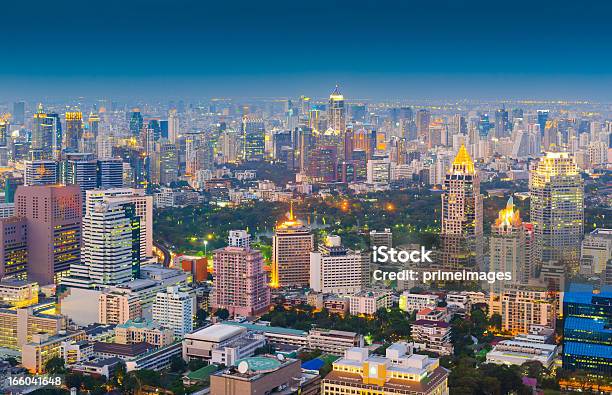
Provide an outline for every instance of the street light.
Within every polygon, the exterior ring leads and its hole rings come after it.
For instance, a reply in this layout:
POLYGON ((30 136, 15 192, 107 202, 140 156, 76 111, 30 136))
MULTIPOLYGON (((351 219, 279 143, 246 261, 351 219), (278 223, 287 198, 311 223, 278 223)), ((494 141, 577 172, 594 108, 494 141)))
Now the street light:
POLYGON ((207 250, 208 240, 204 240, 205 254, 206 257, 207 255, 207 250))

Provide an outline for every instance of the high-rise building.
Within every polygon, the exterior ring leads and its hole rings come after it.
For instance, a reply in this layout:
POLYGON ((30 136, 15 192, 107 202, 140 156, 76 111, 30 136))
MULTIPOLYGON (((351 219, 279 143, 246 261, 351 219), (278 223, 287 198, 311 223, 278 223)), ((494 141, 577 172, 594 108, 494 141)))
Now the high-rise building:
POLYGON ((267 276, 263 268, 263 257, 259 251, 250 248, 247 235, 234 233, 230 237, 228 246, 214 251, 213 263, 214 271, 214 290, 211 296, 213 309, 227 309, 231 315, 252 316, 265 312, 270 307, 270 291, 267 281, 267 276))
POLYGON ((442 218, 441 231, 442 253, 442 266, 447 269, 474 268, 482 268, 483 262, 483 198, 480 192, 480 179, 473 162, 464 145, 462 145, 447 174, 444 181, 444 192, 442 196, 442 218))
POLYGON ((25 102, 21 101, 17 102, 13 102, 13 118, 16 124, 20 125, 24 124, 25 120, 25 102))
POLYGON ((426 109, 419 109, 416 114, 416 118, 417 136, 420 138, 425 138, 428 136, 431 117, 430 111, 426 109))
POLYGON ((153 320, 162 326, 173 330, 175 338, 180 338, 193 331, 194 302, 193 298, 189 293, 180 291, 179 286, 170 286, 165 291, 157 292, 153 306, 153 320))
POLYGON ((97 204, 102 202, 109 203, 133 204, 135 207, 135 214, 139 217, 140 227, 140 255, 141 261, 145 261, 149 257, 153 256, 152 248, 153 246, 153 197, 145 194, 145 190, 130 188, 115 188, 111 189, 101 189, 91 190, 86 192, 85 210, 86 215, 92 211, 97 204))
POLYGON ((65 117, 64 149, 68 152, 78 152, 79 150, 80 142, 83 136, 83 124, 82 113, 79 111, 72 112, 65 112, 65 117))
POLYGON ((51 185, 58 184, 59 180, 59 174, 58 163, 52 160, 35 160, 33 161, 25 161, 24 182, 24 186, 35 185, 51 185))
POLYGON ((0 147, 7 147, 10 135, 10 115, 8 114, 4 114, 0 116, 0 147))
POLYGON ((310 267, 310 252, 314 250, 314 236, 311 232, 311 229, 295 218, 292 206, 288 218, 276 227, 272 242, 272 263, 271 286, 276 287, 306 287, 309 285, 310 277, 309 271, 310 267))
POLYGON ((19 186, 15 194, 16 215, 25 217, 27 221, 28 253, 28 278, 42 285, 49 284, 68 274, 70 266, 80 261, 81 234, 82 202, 81 193, 78 186, 42 185, 44 186, 19 186))
POLYGON ((494 129, 496 138, 506 137, 510 129, 509 116, 508 111, 503 108, 497 110, 495 114, 495 127, 494 129))
POLYGON ((98 173, 97 175, 98 164, 92 153, 81 153, 74 152, 66 154, 66 158, 61 165, 61 180, 64 185, 77 185, 80 187, 82 194, 82 201, 85 201, 85 192, 88 190, 95 189, 98 184, 98 173))
POLYGON ((167 185, 178 180, 179 172, 178 154, 176 145, 174 143, 167 141, 161 141, 156 144, 156 155, 157 159, 153 165, 158 166, 158 172, 157 170, 159 184, 167 185))
POLYGON ((54 133, 53 124, 45 112, 41 104, 39 104, 37 111, 34 116, 31 138, 30 153, 30 159, 34 160, 39 159, 50 159, 52 156, 54 133))
POLYGON ((329 293, 341 295, 351 295, 357 293, 366 287, 369 282, 369 270, 370 256, 369 252, 354 251, 342 246, 340 236, 329 236, 324 244, 319 245, 318 251, 314 251, 310 253, 310 287, 313 291, 323 293, 329 293))
POLYGON ((263 119, 249 115, 244 115, 242 122, 243 146, 243 154, 242 156, 245 161, 258 161, 263 160, 265 153, 265 127, 263 119))
POLYGON ((536 242, 536 257, 540 263, 553 260, 560 261, 566 265, 569 273, 576 273, 579 265, 580 251, 580 242, 583 236, 584 214, 584 191, 583 182, 578 169, 572 157, 567 153, 547 153, 545 157, 539 159, 531 169, 529 185, 530 193, 530 220, 534 227, 536 242))
POLYGON ((137 108, 133 108, 129 115, 129 128, 131 136, 139 136, 143 127, 144 120, 140 111, 141 110, 137 108))
POLYGON ((334 90, 330 95, 327 109, 328 119, 328 129, 332 130, 334 134, 343 135, 346 129, 346 112, 344 96, 340 92, 337 84, 334 90))
POLYGON ((535 327, 555 328, 557 308, 557 304, 555 296, 546 287, 524 286, 518 286, 516 287, 508 287, 502 292, 501 299, 501 309, 500 313, 502 321, 501 329, 506 332, 509 332, 515 335, 521 333, 525 334, 531 332, 535 327))
POLYGON ((170 109, 168 117, 168 137, 169 142, 175 144, 178 136, 180 132, 179 127, 179 120, 176 109, 170 109))
POLYGON ((106 158, 97 160, 97 187, 104 189, 115 188, 119 188, 123 187, 123 161, 119 158, 106 158))
POLYGON ((604 286, 597 293, 592 285, 582 284, 570 284, 569 292, 565 293, 563 305, 564 326, 563 351, 562 355, 563 369, 571 371, 583 370, 589 373, 609 378, 612 374, 612 345, 610 341, 612 334, 610 327, 612 320, 612 287, 604 286))
POLYGON ((0 278, 12 278, 25 279, 27 276, 28 254, 27 220, 23 217, 12 216, 7 218, 0 218, 0 278))
POLYGON ((505 286, 511 286, 519 284, 523 285, 527 285, 530 279, 535 273, 533 258, 534 238, 533 227, 528 223, 522 223, 519 212, 514 206, 512 197, 510 197, 505 208, 500 211, 498 217, 491 228, 490 247, 490 257, 489 270, 493 272, 505 273, 507 272, 511 273, 511 281, 495 281, 491 286, 491 292, 499 294, 505 286))
POLYGON ((62 285, 89 288, 105 287, 125 283, 137 277, 140 265, 140 222, 133 204, 127 203, 103 203, 96 203, 92 210, 88 210, 82 221, 82 238, 81 263, 71 265, 70 276, 63 279, 62 285))
POLYGON ((590 275, 603 275, 606 269, 607 262, 612 260, 612 229, 597 228, 587 235, 585 237, 582 243, 581 252, 581 263, 580 270, 581 274, 590 275))

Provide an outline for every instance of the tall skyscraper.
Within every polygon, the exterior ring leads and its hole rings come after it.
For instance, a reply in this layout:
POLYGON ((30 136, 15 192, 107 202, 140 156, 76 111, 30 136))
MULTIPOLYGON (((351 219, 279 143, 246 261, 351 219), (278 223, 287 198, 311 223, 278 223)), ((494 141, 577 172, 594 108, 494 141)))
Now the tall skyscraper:
POLYGON ((337 84, 334 90, 329 97, 329 101, 327 110, 328 118, 328 129, 332 130, 334 134, 343 135, 346 129, 346 111, 344 97, 340 92, 337 84))
POLYGON ((495 137, 497 138, 506 137, 510 129, 509 116, 508 111, 503 108, 497 110, 495 114, 495 137))
POLYGON ((92 210, 88 210, 82 221, 82 238, 81 259, 79 263, 71 265, 70 276, 63 279, 62 284, 72 286, 88 288, 106 287, 127 282, 135 278, 139 271, 140 261, 140 221, 135 212, 135 205, 128 203, 113 202, 115 203, 96 203, 92 210))
POLYGON ((66 158, 61 165, 61 180, 64 185, 78 185, 82 192, 82 201, 85 201, 85 191, 95 189, 98 184, 98 179, 97 172, 98 164, 92 153, 81 153, 74 152, 66 154, 66 158))
POLYGON ((530 192, 530 220, 534 226, 536 241, 536 257, 540 263, 554 260, 563 262, 566 266, 569 273, 576 273, 579 267, 580 245, 584 230, 584 191, 583 182, 576 164, 571 156, 567 153, 547 153, 545 157, 540 158, 531 169, 529 186, 530 192))
POLYGON ((176 143, 177 136, 178 136, 180 131, 179 128, 179 120, 176 109, 172 109, 169 111, 168 120, 168 139, 172 144, 176 143))
POLYGON ((310 279, 310 252, 314 250, 314 236, 311 232, 311 229, 295 218, 292 206, 288 218, 276 227, 272 242, 272 271, 271 286, 276 287, 308 287, 310 279))
POLYGON ((82 202, 80 189, 76 186, 43 185, 45 186, 19 186, 15 194, 15 211, 17 216, 25 217, 27 221, 28 253, 28 278, 43 285, 52 283, 68 273, 70 266, 80 261, 82 202))
POLYGON ((265 312, 270 307, 270 290, 267 283, 267 276, 263 269, 263 257, 259 251, 250 248, 246 234, 241 236, 236 233, 231 233, 228 247, 215 250, 213 259, 214 275, 214 290, 211 297, 213 309, 227 309, 231 315, 252 316, 265 312))
POLYGON ((499 272, 501 273, 510 272, 512 276, 511 281, 495 281, 491 286, 491 292, 499 294, 505 287, 511 287, 518 284, 523 285, 527 285, 534 272, 533 254, 534 242, 534 236, 532 224, 522 222, 520 216, 519 212, 514 206, 512 197, 510 197, 505 208, 500 211, 498 217, 491 228, 490 247, 490 259, 489 270, 493 272, 499 272))
POLYGON ((480 179, 473 162, 464 145, 462 144, 444 180, 444 192, 442 196, 442 218, 441 231, 442 253, 442 266, 447 269, 476 268, 482 268, 483 262, 483 197, 480 191, 480 179))
POLYGON ((129 126, 130 134, 135 137, 139 136, 143 127, 144 120, 140 111, 141 110, 137 108, 133 108, 129 115, 129 126))
POLYGON ((28 243, 27 220, 23 217, 12 216, 7 218, 0 218, 0 279, 7 277, 8 278, 26 279, 27 275, 28 257, 28 243))
POLYGON ((64 149, 68 152, 78 152, 81 140, 83 136, 83 124, 82 113, 79 111, 75 111, 73 112, 65 112, 65 117, 64 149))
POLYGON ((100 203, 115 204, 133 204, 135 208, 135 214, 139 217, 140 231, 140 255, 141 261, 145 261, 149 257, 153 256, 152 248, 153 246, 153 197, 150 195, 146 195, 144 189, 124 188, 114 188, 110 189, 98 189, 86 191, 85 214, 86 215, 93 211, 96 204, 100 203))
POLYGON ((420 138, 425 138, 428 136, 431 117, 430 111, 426 109, 419 109, 416 114, 416 118, 417 136, 420 138))
POLYGON ((14 122, 18 125, 22 125, 25 121, 25 102, 21 101, 17 102, 13 102, 13 116, 14 122))
POLYGON ((39 104, 37 111, 34 116, 31 139, 30 154, 30 159, 36 160, 37 159, 49 159, 52 157, 53 139, 53 125, 47 121, 47 115, 44 111, 42 104, 39 104))
POLYGON ((10 136, 10 115, 8 114, 4 114, 0 116, 0 147, 6 147, 8 143, 10 136))
POLYGON ((263 160, 265 153, 265 127, 263 119, 249 115, 244 115, 242 122, 243 144, 243 159, 246 161, 258 161, 263 160))
POLYGON ((104 189, 115 188, 119 188, 123 187, 123 161, 119 158, 108 158, 97 160, 97 187, 104 189))

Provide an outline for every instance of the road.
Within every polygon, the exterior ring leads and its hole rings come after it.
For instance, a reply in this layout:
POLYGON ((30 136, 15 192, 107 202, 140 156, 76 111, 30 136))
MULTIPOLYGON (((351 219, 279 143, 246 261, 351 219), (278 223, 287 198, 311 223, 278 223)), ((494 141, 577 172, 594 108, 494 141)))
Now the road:
POLYGON ((169 250, 164 246, 154 241, 154 245, 157 249, 163 253, 163 261, 162 263, 164 267, 168 267, 170 266, 171 254, 169 250))

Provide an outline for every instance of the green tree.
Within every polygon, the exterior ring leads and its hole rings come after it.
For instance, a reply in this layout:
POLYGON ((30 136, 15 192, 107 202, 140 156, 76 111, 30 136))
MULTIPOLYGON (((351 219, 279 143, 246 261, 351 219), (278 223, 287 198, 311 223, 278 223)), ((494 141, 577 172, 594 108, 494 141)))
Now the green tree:
POLYGON ((45 371, 50 374, 61 374, 65 372, 65 362, 63 358, 59 357, 54 357, 50 359, 45 363, 45 371))
POLYGON ((228 310, 223 308, 215 311, 215 316, 222 320, 226 320, 229 318, 230 314, 228 310))
POLYGON ((178 373, 182 373, 186 370, 187 364, 180 355, 177 355, 172 358, 170 367, 170 371, 173 372, 178 373))

